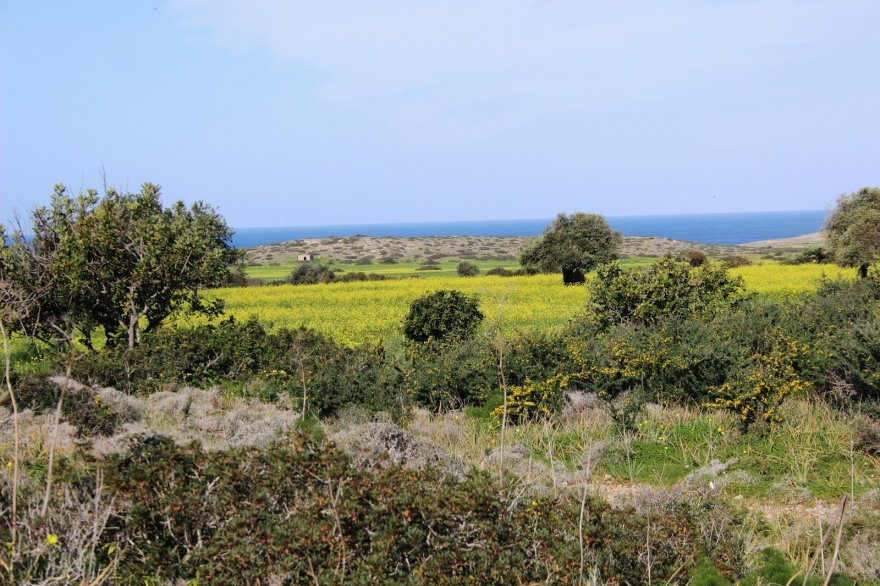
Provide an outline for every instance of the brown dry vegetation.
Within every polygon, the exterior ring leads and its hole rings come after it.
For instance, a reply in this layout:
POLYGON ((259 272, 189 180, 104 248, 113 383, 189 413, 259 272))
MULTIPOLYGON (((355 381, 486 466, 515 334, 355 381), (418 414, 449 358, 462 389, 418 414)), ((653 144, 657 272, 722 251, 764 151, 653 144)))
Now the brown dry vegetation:
MULTIPOLYGON (((298 254, 310 254, 317 258, 350 263, 379 262, 383 259, 392 259, 396 261, 412 261, 465 259, 486 260, 516 260, 522 247, 534 240, 534 237, 480 237, 446 236, 410 238, 354 236, 343 238, 304 239, 258 246, 247 250, 247 262, 253 264, 281 263, 295 261, 298 254)), ((691 250, 698 249, 711 256, 725 256, 745 253, 742 247, 695 243, 664 238, 643 237, 625 237, 621 254, 625 256, 661 256, 668 253, 675 255, 691 250)), ((751 254, 763 252, 772 246, 750 247, 747 252, 751 254)))

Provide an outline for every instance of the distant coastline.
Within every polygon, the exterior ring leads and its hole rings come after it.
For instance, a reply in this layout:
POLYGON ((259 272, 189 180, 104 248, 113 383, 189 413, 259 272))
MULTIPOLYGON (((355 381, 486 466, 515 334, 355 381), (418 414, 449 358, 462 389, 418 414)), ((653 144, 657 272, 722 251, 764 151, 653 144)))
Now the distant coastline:
MULTIPOLYGON (((818 232, 821 228, 827 215, 825 210, 809 211, 635 216, 611 216, 607 218, 612 227, 628 236, 653 237, 720 245, 736 245, 760 241, 790 238, 818 232)), ((232 241, 237 247, 246 248, 288 241, 318 238, 363 236, 401 238, 440 236, 483 236, 524 237, 540 235, 551 219, 540 219, 444 222, 364 224, 325 226, 300 226, 238 229, 232 241)))
MULTIPOLYGON (((333 263, 361 264, 406 262, 445 261, 468 259, 486 261, 516 261, 519 257, 522 247, 534 240, 536 236, 452 236, 396 237, 351 236, 302 239, 256 246, 246 249, 247 263, 256 265, 287 264, 295 262, 303 255, 333 263)), ((624 236, 620 257, 658 257, 666 254, 677 255, 697 249, 714 258, 732 256, 766 254, 791 254, 809 246, 822 245, 822 234, 815 233, 798 237, 734 245, 707 244, 656 237, 624 236)))

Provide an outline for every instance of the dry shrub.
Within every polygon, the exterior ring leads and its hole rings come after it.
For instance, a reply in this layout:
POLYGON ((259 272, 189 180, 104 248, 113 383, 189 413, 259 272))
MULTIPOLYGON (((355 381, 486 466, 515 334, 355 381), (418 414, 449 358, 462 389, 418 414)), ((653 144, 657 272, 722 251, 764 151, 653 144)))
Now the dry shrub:
POLYGON ((0 485, 0 536, 5 544, 3 559, 7 559, 14 521, 17 537, 8 575, 14 584, 29 585, 97 584, 107 579, 115 564, 115 547, 102 547, 101 537, 114 510, 114 503, 105 490, 102 472, 86 482, 65 485, 55 493, 45 516, 41 514, 43 493, 33 487, 19 492, 18 518, 14 520, 11 514, 11 491, 4 472, 0 472, 4 477, 0 485))
POLYGON ((410 469, 419 470, 434 468, 448 473, 457 478, 463 478, 465 473, 465 464, 458 458, 451 457, 431 441, 411 435, 393 424, 387 423, 364 423, 334 434, 332 438, 352 459, 356 466, 367 469, 386 466, 390 463, 410 469))
POLYGON ((880 580, 880 490, 875 489, 866 493, 857 501, 852 509, 852 514, 845 529, 845 539, 841 552, 842 569, 861 583, 880 580))
POLYGON ((259 401, 228 397, 217 389, 204 390, 187 388, 176 392, 165 392, 155 393, 142 399, 132 397, 111 389, 101 389, 100 396, 121 410, 131 413, 135 421, 122 426, 118 433, 105 439, 94 439, 93 448, 100 454, 120 453, 127 450, 133 438, 160 434, 171 438, 180 445, 198 441, 206 450, 222 450, 240 446, 263 445, 290 432, 298 419, 298 413, 259 401))

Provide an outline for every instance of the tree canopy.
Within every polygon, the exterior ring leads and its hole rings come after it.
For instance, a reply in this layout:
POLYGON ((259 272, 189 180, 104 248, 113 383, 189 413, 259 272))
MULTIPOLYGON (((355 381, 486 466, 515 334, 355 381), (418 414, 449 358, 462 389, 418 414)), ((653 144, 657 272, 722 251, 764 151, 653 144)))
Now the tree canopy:
POLYGON ((614 261, 622 243, 622 237, 619 232, 612 230, 601 215, 578 212, 570 215, 561 214, 547 227, 541 237, 521 252, 520 262, 527 270, 545 272, 561 271, 566 284, 585 282, 584 273, 601 264, 614 261))
POLYGON ((195 311, 212 313, 220 310, 216 302, 207 302, 198 294, 201 289, 222 284, 229 281, 242 256, 231 244, 232 230, 211 206, 198 201, 188 208, 181 200, 164 209, 160 201, 160 187, 146 182, 137 194, 126 194, 110 189, 101 197, 93 189, 74 197, 61 185, 56 185, 50 206, 35 208, 31 218, 31 236, 25 237, 21 226, 13 233, 11 243, 2 243, 1 280, 32 302, 28 311, 19 313, 17 325, 38 337, 50 339, 78 330, 88 346, 95 329, 102 330, 109 345, 121 344, 126 338, 129 348, 136 344, 142 327, 155 330, 176 307, 186 306, 195 311))
POLYGON ((826 223, 825 231, 833 250, 834 259, 839 265, 859 267, 860 276, 865 277, 870 264, 880 259, 880 188, 871 188, 865 187, 857 192, 841 196, 838 200, 836 209, 826 223))

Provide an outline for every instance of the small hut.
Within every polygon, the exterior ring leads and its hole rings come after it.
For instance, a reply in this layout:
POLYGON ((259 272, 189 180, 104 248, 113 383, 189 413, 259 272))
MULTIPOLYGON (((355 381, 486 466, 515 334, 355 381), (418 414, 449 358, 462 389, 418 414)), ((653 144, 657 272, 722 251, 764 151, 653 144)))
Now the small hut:
POLYGON ((312 259, 312 255, 310 254, 300 254, 296 257, 298 261, 311 261, 312 259))

